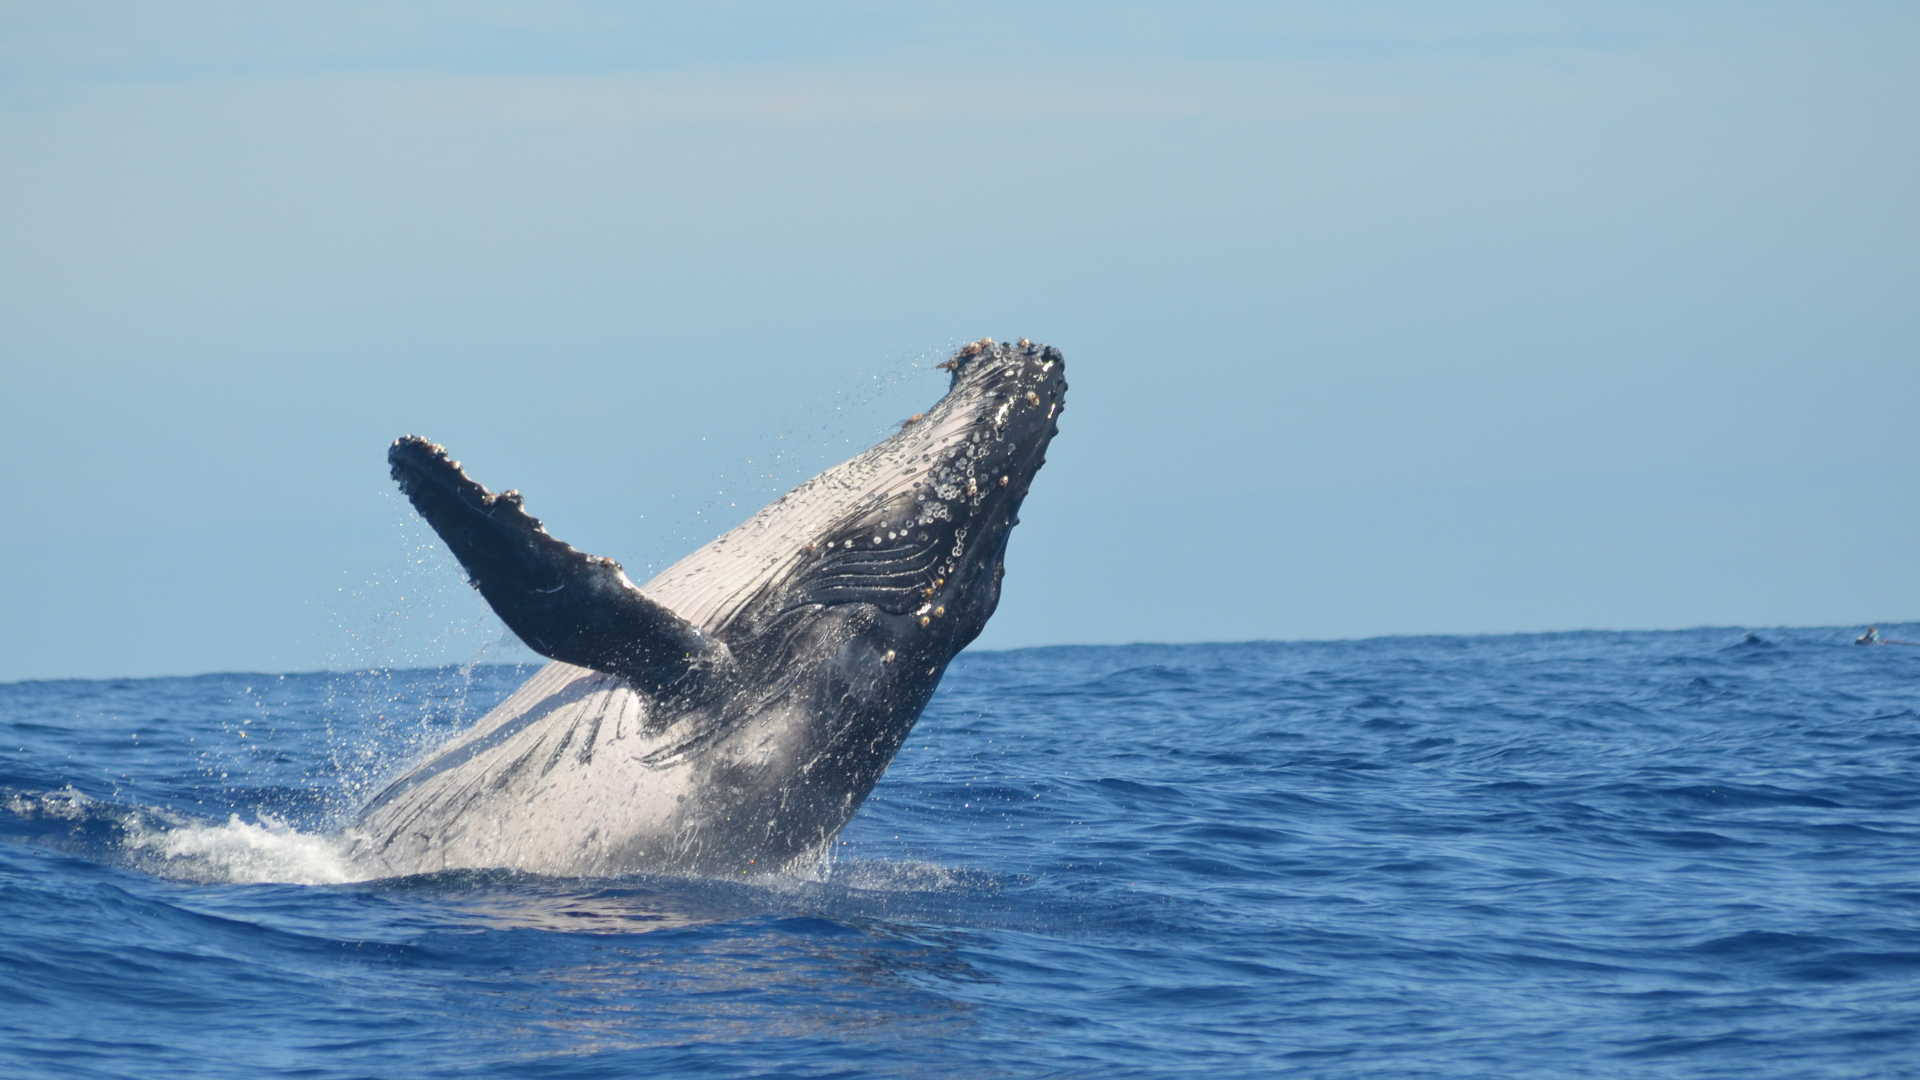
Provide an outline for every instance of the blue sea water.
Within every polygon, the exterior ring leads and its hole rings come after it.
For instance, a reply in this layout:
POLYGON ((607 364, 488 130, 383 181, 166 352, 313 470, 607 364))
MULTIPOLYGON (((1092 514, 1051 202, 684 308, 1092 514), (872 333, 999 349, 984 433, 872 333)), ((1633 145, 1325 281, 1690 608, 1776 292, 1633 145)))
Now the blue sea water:
POLYGON ((1164 1076, 1920 1076, 1920 647, 1853 648, 1850 629, 1706 630, 1313 643, 1063 648, 963 655, 826 869, 803 879, 556 879, 493 872, 352 882, 325 835, 386 776, 500 699, 527 673, 515 667, 0 684, 0 1077, 1164 1076))

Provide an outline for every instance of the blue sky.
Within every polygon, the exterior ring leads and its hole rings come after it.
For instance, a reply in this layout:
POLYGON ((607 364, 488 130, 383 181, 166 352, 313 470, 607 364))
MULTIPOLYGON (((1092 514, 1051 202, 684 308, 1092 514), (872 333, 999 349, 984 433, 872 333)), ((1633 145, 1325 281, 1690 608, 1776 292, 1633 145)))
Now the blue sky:
POLYGON ((944 350, 980 335, 1045 339, 1066 351, 1073 388, 1061 433, 1011 546, 1006 597, 981 646, 1920 619, 1920 356, 1919 15, 1904 5, 658 4, 55 5, 0 3, 0 449, 14 525, 0 534, 0 679, 441 662, 515 653, 385 477, 384 445, 403 432, 444 441, 492 488, 519 487, 556 535, 647 575, 939 396, 944 350))

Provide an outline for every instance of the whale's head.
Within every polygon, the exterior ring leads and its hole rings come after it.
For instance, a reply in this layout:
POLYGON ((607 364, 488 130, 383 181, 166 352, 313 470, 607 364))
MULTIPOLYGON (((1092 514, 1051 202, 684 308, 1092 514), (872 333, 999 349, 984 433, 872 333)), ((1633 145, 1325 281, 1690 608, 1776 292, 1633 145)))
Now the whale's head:
POLYGON ((951 359, 954 382, 937 409, 902 430, 902 470, 924 466, 924 476, 909 496, 896 494, 887 512, 867 515, 876 527, 897 514, 908 518, 915 544, 923 531, 931 538, 940 568, 922 603, 907 611, 909 636, 931 631, 951 655, 977 637, 998 605, 1008 538, 1055 433, 1065 394, 1064 361, 1058 349, 1022 342, 1015 346, 980 342, 951 359), (924 434, 911 430, 922 423, 930 425, 924 434))
POLYGON ((753 640, 790 632, 798 615, 834 612, 856 660, 896 668, 902 677, 937 680, 940 669, 980 633, 998 603, 1008 537, 1057 427, 1067 386, 1061 352, 1048 346, 981 341, 967 345, 941 366, 951 372, 950 388, 940 401, 868 451, 798 487, 740 526, 644 585, 645 592, 739 650, 753 640))
POLYGON ((828 602, 842 599, 873 603, 897 628, 896 638, 917 654, 953 654, 977 637, 998 604, 1007 540, 1056 429, 1065 394, 1064 361, 1056 348, 979 342, 967 346, 946 363, 953 377, 948 393, 931 410, 903 424, 900 432, 822 479, 848 482, 843 514, 824 529, 801 566, 788 605, 802 597, 828 602))

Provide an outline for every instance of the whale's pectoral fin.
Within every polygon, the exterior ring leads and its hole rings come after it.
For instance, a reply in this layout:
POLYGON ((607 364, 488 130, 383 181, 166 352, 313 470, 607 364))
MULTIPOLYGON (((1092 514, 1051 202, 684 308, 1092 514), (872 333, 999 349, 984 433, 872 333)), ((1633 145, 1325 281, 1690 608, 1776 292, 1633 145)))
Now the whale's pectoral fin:
POLYGON ((518 492, 492 493, 466 475, 441 446, 410 435, 394 442, 388 454, 392 475, 417 510, 449 546, 477 588, 508 627, 539 655, 620 676, 639 690, 658 696, 701 700, 716 694, 732 681, 734 663, 728 646, 642 594, 627 578, 617 562, 580 551, 549 535, 538 520, 525 512, 518 492))

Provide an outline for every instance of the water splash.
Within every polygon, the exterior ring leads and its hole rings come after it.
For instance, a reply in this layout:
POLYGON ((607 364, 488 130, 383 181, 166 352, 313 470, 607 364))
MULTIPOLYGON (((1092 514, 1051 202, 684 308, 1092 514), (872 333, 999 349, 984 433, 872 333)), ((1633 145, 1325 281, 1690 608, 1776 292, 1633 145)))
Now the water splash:
POLYGON ((258 823, 245 821, 236 813, 225 824, 130 820, 124 847, 139 868, 159 876, 202 884, 254 884, 277 883, 308 885, 344 884, 367 879, 348 857, 348 843, 343 837, 305 833, 264 813, 258 823))

